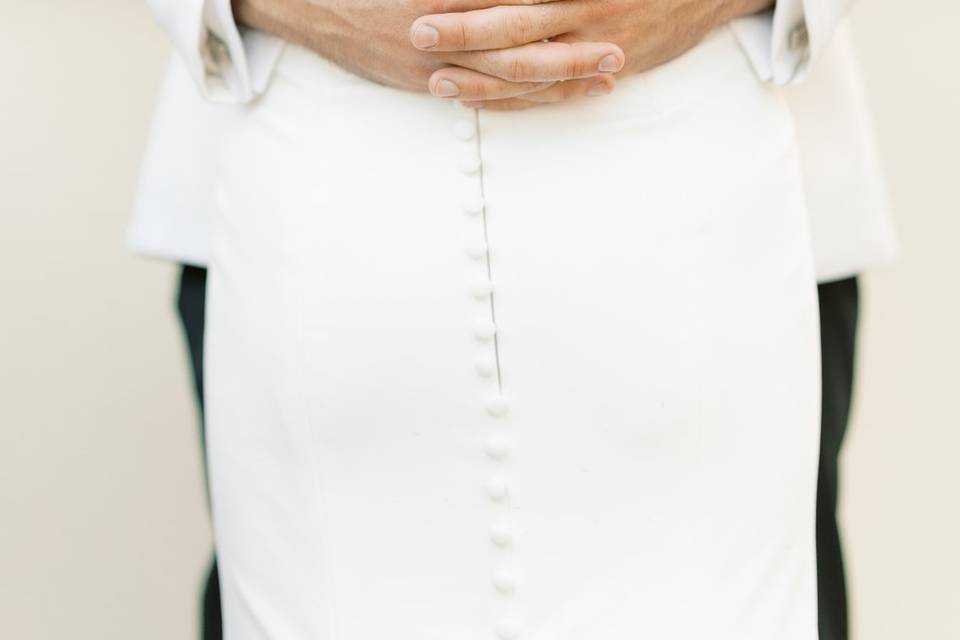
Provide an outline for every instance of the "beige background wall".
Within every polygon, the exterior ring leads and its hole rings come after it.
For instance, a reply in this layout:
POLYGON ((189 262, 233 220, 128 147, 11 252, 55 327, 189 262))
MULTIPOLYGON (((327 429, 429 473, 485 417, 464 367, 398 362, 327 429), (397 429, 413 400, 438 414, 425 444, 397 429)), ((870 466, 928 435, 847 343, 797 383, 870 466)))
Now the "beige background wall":
MULTIPOLYGON (((147 124, 166 53, 165 43, 138 0, 1 0, 0 5, 0 637, 21 640, 163 640, 192 638, 196 622, 196 591, 210 543, 184 356, 173 312, 173 269, 168 265, 131 258, 122 249, 123 232, 147 124)), ((855 623, 858 640, 960 640, 960 409, 956 400, 960 387, 960 128, 960 38, 960 5, 953 0, 862 1, 854 20, 906 252, 899 266, 867 278, 860 395, 846 459, 844 520, 848 529, 855 623)))
POLYGON ((898 221, 905 256, 894 268, 871 275, 866 281, 859 400, 846 455, 844 510, 853 585, 853 601, 858 640, 960 640, 960 353, 960 112, 960 41, 955 34, 960 14, 960 4, 953 0, 862 0, 852 17, 876 119, 883 157, 898 221))

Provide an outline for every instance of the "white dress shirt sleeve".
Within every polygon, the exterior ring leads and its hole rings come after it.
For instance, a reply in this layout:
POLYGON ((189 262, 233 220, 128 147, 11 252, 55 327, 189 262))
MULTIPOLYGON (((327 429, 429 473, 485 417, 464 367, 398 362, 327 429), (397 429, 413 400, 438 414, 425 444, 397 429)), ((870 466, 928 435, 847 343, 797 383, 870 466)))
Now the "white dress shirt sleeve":
POLYGON ((283 45, 282 39, 258 31, 239 28, 234 19, 230 0, 147 0, 152 11, 171 39, 175 49, 185 64, 191 76, 205 97, 213 102, 230 103, 248 102, 264 92, 283 45))
POLYGON ((819 59, 827 48, 835 31, 852 4, 854 0, 777 0, 775 8, 755 15, 734 20, 731 25, 758 74, 763 81, 784 85, 803 79, 811 65, 819 59))

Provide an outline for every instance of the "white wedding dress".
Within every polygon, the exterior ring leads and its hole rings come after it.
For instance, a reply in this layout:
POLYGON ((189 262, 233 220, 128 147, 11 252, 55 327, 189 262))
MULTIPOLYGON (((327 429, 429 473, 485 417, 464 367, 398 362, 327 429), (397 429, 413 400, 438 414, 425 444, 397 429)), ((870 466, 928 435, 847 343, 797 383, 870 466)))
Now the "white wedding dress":
POLYGON ((207 368, 208 447, 227 640, 816 640, 814 513, 818 453, 819 351, 815 283, 791 118, 777 91, 759 84, 729 31, 721 30, 684 57, 645 75, 622 79, 614 95, 518 112, 475 112, 423 95, 399 92, 357 78, 300 49, 288 47, 268 95, 244 113, 223 157, 209 295, 207 368))

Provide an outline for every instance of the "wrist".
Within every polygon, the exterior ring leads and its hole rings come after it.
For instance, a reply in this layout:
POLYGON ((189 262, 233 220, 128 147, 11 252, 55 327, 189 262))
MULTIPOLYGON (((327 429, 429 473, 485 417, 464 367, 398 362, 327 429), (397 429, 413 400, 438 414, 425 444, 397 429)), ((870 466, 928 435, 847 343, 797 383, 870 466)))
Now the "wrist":
POLYGON ((232 0, 232 7, 235 20, 239 25, 267 32, 287 39, 290 34, 289 6, 286 2, 265 0, 232 0))
POLYGON ((715 26, 721 26, 737 18, 748 16, 770 9, 776 5, 776 0, 721 0, 719 9, 716 13, 717 20, 715 26))
POLYGON ((237 24, 262 31, 279 37, 286 41, 316 50, 319 43, 335 34, 325 32, 325 28, 333 23, 329 12, 320 2, 312 1, 308 3, 295 0, 232 0, 233 13, 237 24))

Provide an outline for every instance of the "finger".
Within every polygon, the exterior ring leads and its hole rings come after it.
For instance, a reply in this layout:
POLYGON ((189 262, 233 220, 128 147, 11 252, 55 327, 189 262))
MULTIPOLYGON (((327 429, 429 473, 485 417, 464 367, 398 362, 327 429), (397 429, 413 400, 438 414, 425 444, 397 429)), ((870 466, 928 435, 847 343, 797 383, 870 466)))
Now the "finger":
POLYGON ((574 80, 555 84, 542 90, 524 94, 523 99, 538 103, 551 103, 562 102, 581 97, 599 97, 608 95, 615 89, 616 81, 612 75, 604 74, 593 78, 574 80))
POLYGON ((584 42, 569 43, 551 42, 545 43, 540 42, 511 48, 476 52, 449 52, 442 55, 446 62, 514 82, 547 82, 595 76, 601 73, 615 73, 623 67, 625 57, 623 51, 615 44, 584 42))
POLYGON ((489 111, 511 111, 526 110, 541 104, 520 98, 508 98, 510 99, 488 101, 468 102, 463 103, 463 106, 474 109, 481 109, 489 111))
POLYGON ((489 8, 497 6, 508 5, 529 6, 561 1, 562 0, 432 0, 430 4, 429 11, 433 14, 464 12, 489 8))
POLYGON ((435 96, 446 98, 456 98, 460 100, 490 100, 510 98, 546 89, 552 86, 554 82, 522 82, 516 83, 468 69, 457 67, 446 67, 433 73, 428 84, 430 92, 435 96))
POLYGON ((556 103, 586 96, 596 97, 608 95, 615 89, 616 79, 610 75, 603 75, 593 78, 576 80, 555 84, 543 90, 525 94, 519 97, 505 100, 486 100, 474 101, 468 100, 463 102, 464 106, 471 108, 477 108, 495 110, 510 110, 523 109, 540 104, 556 103))
POLYGON ((418 49, 436 51, 475 51, 506 48, 534 42, 566 33, 582 23, 586 3, 553 2, 534 6, 497 6, 492 8, 461 13, 450 13, 429 15, 417 19, 411 27, 410 34, 411 41, 418 49))

